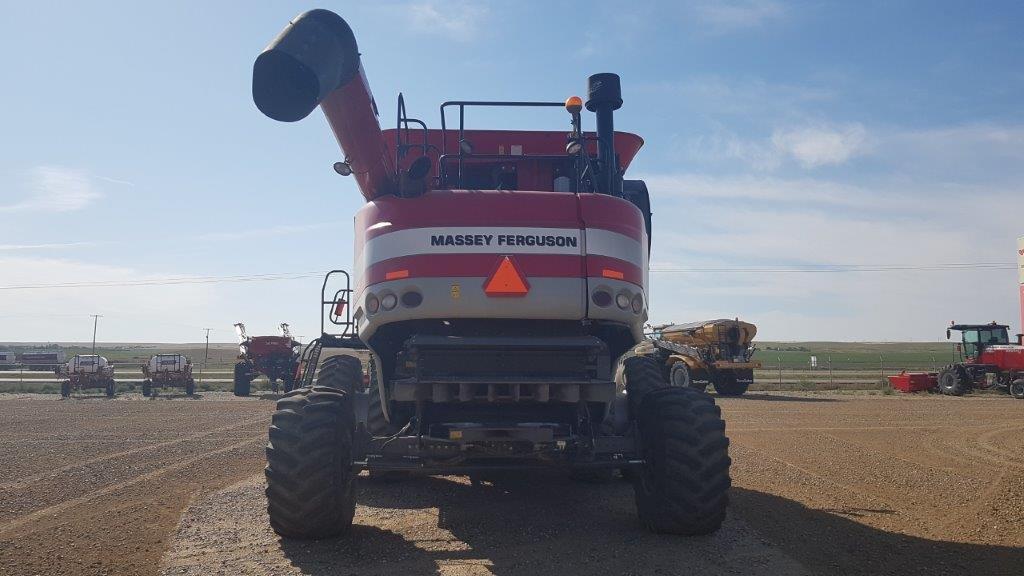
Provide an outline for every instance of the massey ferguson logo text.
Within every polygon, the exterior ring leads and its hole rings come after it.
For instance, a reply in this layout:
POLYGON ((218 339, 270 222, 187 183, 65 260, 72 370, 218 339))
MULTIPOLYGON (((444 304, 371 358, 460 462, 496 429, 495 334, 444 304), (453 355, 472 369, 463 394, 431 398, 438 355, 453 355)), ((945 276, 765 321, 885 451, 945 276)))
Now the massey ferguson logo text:
POLYGON ((570 235, 548 235, 492 234, 452 234, 431 235, 431 246, 503 246, 578 247, 578 238, 570 235))

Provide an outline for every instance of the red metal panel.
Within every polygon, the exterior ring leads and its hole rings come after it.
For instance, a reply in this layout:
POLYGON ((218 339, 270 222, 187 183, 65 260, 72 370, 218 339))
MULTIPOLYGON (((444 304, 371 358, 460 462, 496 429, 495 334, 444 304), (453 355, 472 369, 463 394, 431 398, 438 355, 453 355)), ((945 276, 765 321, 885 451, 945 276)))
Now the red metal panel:
POLYGON ((909 372, 904 371, 897 375, 888 376, 888 379, 894 389, 906 393, 928 390, 937 386, 937 375, 933 373, 909 372))
POLYGON ((359 75, 351 81, 330 93, 320 104, 331 128, 350 165, 362 195, 368 200, 395 191, 394 147, 388 144, 381 131, 370 91, 361 67, 359 75))

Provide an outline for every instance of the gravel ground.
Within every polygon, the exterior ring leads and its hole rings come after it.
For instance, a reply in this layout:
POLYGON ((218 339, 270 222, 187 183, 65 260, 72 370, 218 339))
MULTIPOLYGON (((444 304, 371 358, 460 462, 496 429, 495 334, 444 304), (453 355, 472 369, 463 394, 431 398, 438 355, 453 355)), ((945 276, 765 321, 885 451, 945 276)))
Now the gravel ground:
POLYGON ((262 490, 262 446, 272 402, 211 393, 198 400, 174 398, 145 401, 140 397, 62 401, 49 397, 0 397, 0 574, 543 574, 1021 574, 1024 561, 1024 455, 1018 448, 1024 427, 1024 403, 989 394, 963 398, 781 393, 721 400, 732 442, 734 488, 729 518, 722 530, 710 537, 682 538, 647 534, 636 522, 631 488, 624 482, 596 485, 575 483, 561 476, 509 476, 475 485, 460 477, 426 478, 390 484, 361 479, 356 524, 349 538, 315 543, 281 541, 267 527, 262 490))
POLYGON ((55 395, 13 395, 0 397, 0 574, 154 574, 183 509, 191 500, 252 475, 262 468, 262 449, 273 402, 234 398, 227 394, 205 394, 195 399, 167 396, 149 401, 140 395, 122 395, 112 400, 89 395, 62 401, 55 395))

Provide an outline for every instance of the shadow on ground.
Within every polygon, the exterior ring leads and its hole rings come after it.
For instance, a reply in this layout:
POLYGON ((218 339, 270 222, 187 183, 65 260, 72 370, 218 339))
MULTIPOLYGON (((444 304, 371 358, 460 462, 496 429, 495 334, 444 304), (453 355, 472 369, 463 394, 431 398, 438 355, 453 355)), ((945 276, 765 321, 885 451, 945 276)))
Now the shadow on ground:
POLYGON ((304 574, 318 575, 358 573, 461 574, 758 574, 862 574, 866 575, 941 574, 1019 574, 1024 562, 1024 548, 943 542, 885 532, 859 523, 851 519, 872 514, 873 510, 831 511, 810 510, 798 502, 759 492, 734 488, 730 517, 721 531, 708 537, 684 537, 650 534, 639 525, 635 515, 631 485, 622 481, 599 485, 577 483, 563 477, 509 476, 474 484, 443 478, 419 478, 400 483, 374 483, 361 478, 359 504, 373 509, 375 527, 357 524, 349 537, 319 542, 279 541, 287 560, 304 574), (422 510, 416 521, 425 524, 422 531, 409 528, 409 510, 422 510))

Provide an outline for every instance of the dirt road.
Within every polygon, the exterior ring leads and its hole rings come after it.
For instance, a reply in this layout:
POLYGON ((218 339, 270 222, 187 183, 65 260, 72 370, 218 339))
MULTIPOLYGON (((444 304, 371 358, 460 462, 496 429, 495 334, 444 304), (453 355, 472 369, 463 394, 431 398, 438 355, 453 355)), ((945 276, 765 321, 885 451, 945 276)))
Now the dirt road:
POLYGON ((732 441, 734 487, 729 519, 719 533, 702 539, 647 535, 636 522, 630 486, 621 481, 603 485, 578 484, 561 477, 509 477, 475 486, 463 478, 429 478, 394 484, 362 482, 354 534, 347 539, 315 543, 281 541, 267 528, 262 491, 262 448, 271 401, 235 400, 211 394, 199 401, 0 399, 0 574, 135 574, 541 574, 1019 574, 1024 561, 1024 451, 1019 450, 1024 424, 1024 403, 990 395, 965 398, 773 394, 721 400, 732 441))

